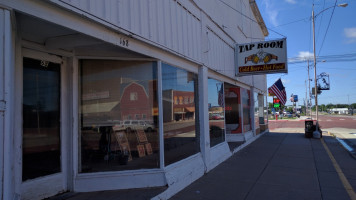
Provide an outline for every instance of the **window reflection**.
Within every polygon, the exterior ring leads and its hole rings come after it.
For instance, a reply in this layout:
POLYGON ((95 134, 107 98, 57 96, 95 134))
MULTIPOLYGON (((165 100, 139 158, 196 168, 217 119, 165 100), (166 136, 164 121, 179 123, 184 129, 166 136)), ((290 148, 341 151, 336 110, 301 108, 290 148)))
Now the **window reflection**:
POLYGON ((241 125, 240 108, 241 103, 240 102, 240 88, 236 86, 234 86, 230 84, 225 83, 224 96, 225 94, 225 113, 226 133, 229 134, 242 133, 241 125))
POLYGON ((162 64, 163 112, 164 133, 165 165, 168 165, 188 157, 198 152, 199 152, 199 141, 198 143, 199 133, 197 124, 198 118, 198 109, 197 104, 198 100, 197 95, 197 75, 175 67, 166 64, 162 64))
POLYGON ((210 141, 210 145, 211 147, 224 141, 225 141, 225 133, 224 122, 225 124, 224 115, 224 85, 222 82, 212 79, 208 78, 208 96, 209 118, 209 125, 210 141))
POLYGON ((263 106, 263 110, 264 124, 268 124, 268 109, 269 111, 268 107, 268 103, 267 98, 266 96, 263 96, 263 103, 264 101, 263 106))
POLYGON ((260 95, 258 93, 254 92, 254 116, 255 126, 255 130, 256 134, 259 134, 260 132, 260 117, 259 119, 260 115, 259 98, 260 95))
POLYGON ((60 115, 60 64, 28 58, 24 58, 23 61, 23 146, 22 144, 23 152, 23 168, 22 179, 23 181, 60 172, 60 115))
POLYGON ((260 132, 262 132, 266 130, 267 126, 267 112, 265 100, 266 99, 264 95, 262 94, 258 94, 258 104, 259 114, 259 122, 260 132))
POLYGON ((80 156, 81 160, 79 168, 81 172, 93 172, 108 171, 127 170, 147 168, 159 168, 159 162, 158 112, 157 93, 157 68, 155 63, 142 61, 120 61, 98 60, 81 60, 81 75, 80 79, 81 87, 81 107, 80 156))
POLYGON ((246 132, 251 130, 251 113, 250 109, 251 103, 250 90, 244 89, 246 88, 241 88, 242 108, 243 106, 243 120, 244 128, 243 132, 246 132))

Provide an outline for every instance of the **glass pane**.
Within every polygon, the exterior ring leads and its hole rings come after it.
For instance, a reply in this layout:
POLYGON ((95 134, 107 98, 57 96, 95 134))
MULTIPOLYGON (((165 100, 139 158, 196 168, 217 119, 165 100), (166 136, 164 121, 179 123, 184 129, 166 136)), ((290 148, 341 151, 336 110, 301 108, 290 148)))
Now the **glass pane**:
POLYGON ((242 88, 241 89, 242 104, 243 108, 243 120, 244 128, 243 132, 246 132, 251 130, 251 114, 250 109, 251 103, 250 94, 250 90, 249 90, 242 88))
POLYGON ((259 107, 259 94, 255 92, 254 93, 254 116, 255 128, 256 134, 260 133, 259 118, 260 113, 259 110, 260 112, 259 107))
POLYGON ((210 141, 210 145, 211 147, 224 141, 225 141, 225 130, 224 125, 225 121, 224 118, 224 84, 221 82, 214 79, 209 78, 208 81, 208 96, 209 118, 209 125, 210 141))
POLYGON ((28 58, 24 58, 23 61, 23 170, 22 179, 23 181, 59 172, 61 171, 60 164, 60 64, 51 63, 46 61, 37 60, 28 58))
POLYGON ((159 168, 158 106, 157 99, 157 70, 156 63, 145 61, 121 61, 99 60, 81 60, 81 74, 80 81, 81 97, 80 101, 81 107, 80 155, 81 161, 79 167, 79 171, 83 173, 91 172, 112 171, 159 168))
POLYGON ((226 133, 229 134, 242 133, 241 128, 240 106, 240 89, 239 87, 228 84, 225 83, 224 94, 225 92, 225 113, 226 133))
POLYGON ((197 104, 198 100, 197 91, 197 75, 175 67, 170 66, 166 64, 162 64, 163 112, 164 131, 165 165, 168 165, 188 157, 200 151, 198 140, 199 136, 197 128, 198 114, 198 108, 197 104))
POLYGON ((265 96, 263 96, 263 102, 264 102, 263 106, 263 110, 264 124, 268 124, 268 109, 269 111, 267 97, 265 96))
POLYGON ((259 120, 259 124, 265 124, 264 119, 264 100, 265 96, 261 94, 258 94, 258 108, 259 112, 258 110, 259 120))

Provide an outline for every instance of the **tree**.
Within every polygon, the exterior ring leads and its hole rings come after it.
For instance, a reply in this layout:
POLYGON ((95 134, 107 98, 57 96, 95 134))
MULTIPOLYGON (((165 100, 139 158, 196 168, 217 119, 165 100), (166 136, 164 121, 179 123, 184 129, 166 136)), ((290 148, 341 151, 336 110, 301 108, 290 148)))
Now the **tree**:
POLYGON ((315 111, 316 109, 315 105, 314 104, 311 108, 312 111, 315 111))
POLYGON ((288 112, 293 113, 293 107, 290 107, 285 110, 288 112))
POLYGON ((302 112, 304 113, 306 108, 303 104, 301 107, 302 112))
POLYGON ((325 104, 321 104, 319 110, 324 111, 326 111, 326 105, 325 104))
POLYGON ((327 109, 331 109, 334 108, 334 105, 330 103, 326 105, 327 109))

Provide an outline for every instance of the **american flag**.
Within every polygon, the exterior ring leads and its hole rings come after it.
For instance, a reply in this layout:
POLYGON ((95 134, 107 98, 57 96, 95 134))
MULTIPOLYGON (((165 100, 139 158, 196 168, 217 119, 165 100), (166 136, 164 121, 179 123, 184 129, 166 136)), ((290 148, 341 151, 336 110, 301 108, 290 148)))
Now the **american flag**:
POLYGON ((280 101, 282 105, 285 105, 286 101, 287 97, 286 99, 286 94, 285 87, 284 87, 282 82, 281 79, 278 79, 272 86, 268 88, 268 92, 273 95, 277 97, 280 101))
POLYGON ((221 87, 218 93, 218 104, 223 107, 224 107, 224 100, 223 85, 225 84, 221 84, 221 87))

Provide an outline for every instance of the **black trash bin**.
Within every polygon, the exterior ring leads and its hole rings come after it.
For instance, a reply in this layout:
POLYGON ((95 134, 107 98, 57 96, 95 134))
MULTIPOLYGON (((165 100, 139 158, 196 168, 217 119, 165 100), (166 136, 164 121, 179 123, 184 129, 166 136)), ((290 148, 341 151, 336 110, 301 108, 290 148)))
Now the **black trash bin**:
POLYGON ((313 124, 313 120, 311 119, 306 119, 305 122, 305 136, 306 138, 310 138, 313 137, 313 133, 315 130, 315 125, 313 124))

